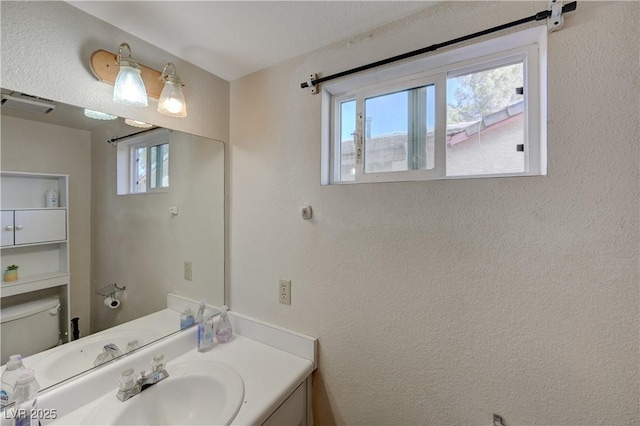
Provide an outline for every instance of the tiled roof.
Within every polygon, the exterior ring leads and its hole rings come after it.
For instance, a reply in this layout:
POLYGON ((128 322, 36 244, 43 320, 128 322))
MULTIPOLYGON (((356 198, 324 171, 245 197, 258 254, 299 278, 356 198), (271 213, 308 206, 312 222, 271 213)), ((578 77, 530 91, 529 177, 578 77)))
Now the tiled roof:
POLYGON ((488 128, 502 124, 506 124, 507 121, 516 116, 524 112, 524 102, 520 100, 520 102, 510 105, 499 111, 486 115, 480 120, 467 126, 447 134, 447 145, 454 145, 470 138, 476 134, 483 131, 488 128))

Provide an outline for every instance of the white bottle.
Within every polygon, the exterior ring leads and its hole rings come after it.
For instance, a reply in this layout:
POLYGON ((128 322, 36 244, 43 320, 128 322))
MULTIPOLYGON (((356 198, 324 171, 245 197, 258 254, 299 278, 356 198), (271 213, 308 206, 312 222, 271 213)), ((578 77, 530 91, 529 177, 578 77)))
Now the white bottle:
POLYGON ((210 315, 208 311, 204 311, 203 320, 198 323, 197 348, 198 352, 205 352, 209 350, 213 347, 215 335, 214 334, 214 319, 212 315, 210 315))
POLYGON ((0 400, 2 408, 14 401, 13 394, 13 390, 20 374, 25 368, 22 362, 22 357, 19 355, 11 355, 9 360, 6 365, 5 371, 3 373, 1 379, 0 400))
POLYGON ((54 189, 50 189, 45 192, 45 206, 49 208, 53 207, 57 207, 59 206, 59 202, 58 191, 54 189))
POLYGON ((15 411, 16 415, 14 419, 14 426, 39 426, 40 422, 36 414, 37 412, 37 397, 40 387, 35 378, 35 372, 31 369, 24 369, 20 374, 16 383, 14 390, 15 411))

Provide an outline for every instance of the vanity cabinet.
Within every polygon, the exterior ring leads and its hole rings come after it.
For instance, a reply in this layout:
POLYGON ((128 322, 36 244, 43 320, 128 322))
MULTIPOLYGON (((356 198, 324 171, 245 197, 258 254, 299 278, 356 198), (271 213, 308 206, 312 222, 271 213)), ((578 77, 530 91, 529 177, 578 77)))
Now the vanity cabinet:
POLYGON ((307 386, 307 381, 305 381, 288 397, 268 419, 264 422, 262 426, 276 426, 280 425, 301 426, 307 426, 307 394, 306 390, 307 386))
POLYGON ((10 265, 18 265, 18 281, 5 282, 3 274, 0 295, 3 305, 16 302, 13 298, 20 297, 19 303, 23 303, 43 297, 43 292, 57 292, 60 298, 61 310, 61 336, 63 341, 68 341, 69 321, 69 296, 70 276, 69 272, 68 205, 68 175, 10 172, 0 172, 1 215, 2 223, 0 234, 1 262, 3 272, 10 265), (54 189, 58 194, 58 207, 46 207, 46 191, 54 189))

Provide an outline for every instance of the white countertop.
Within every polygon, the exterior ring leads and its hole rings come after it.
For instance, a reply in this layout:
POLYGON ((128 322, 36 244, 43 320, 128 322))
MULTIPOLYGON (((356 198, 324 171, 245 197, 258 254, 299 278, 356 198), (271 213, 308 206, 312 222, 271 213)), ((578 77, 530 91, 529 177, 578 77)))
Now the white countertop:
MULTIPOLYGON (((38 405, 40 409, 55 409, 57 413, 57 420, 42 420, 42 426, 59 424, 69 425, 82 424, 86 416, 106 394, 116 398, 118 379, 122 371, 131 367, 137 372, 148 369, 153 356, 163 353, 167 360, 166 368, 171 376, 171 364, 200 360, 216 361, 234 369, 242 378, 244 383, 244 398, 239 411, 233 421, 233 425, 261 425, 315 369, 314 362, 306 358, 273 347, 269 344, 261 343, 244 335, 235 335, 231 342, 224 344, 217 344, 209 352, 201 353, 196 350, 196 328, 192 327, 125 356, 115 362, 107 364, 73 380, 55 387, 39 396, 38 405)), ((307 338, 311 348, 315 347, 315 339, 307 338)), ((286 335, 286 331, 273 329, 264 332, 282 332, 286 335)), ((293 339, 300 339, 300 335, 295 335, 293 339)), ((9 424, 3 418, 2 425, 9 424)))

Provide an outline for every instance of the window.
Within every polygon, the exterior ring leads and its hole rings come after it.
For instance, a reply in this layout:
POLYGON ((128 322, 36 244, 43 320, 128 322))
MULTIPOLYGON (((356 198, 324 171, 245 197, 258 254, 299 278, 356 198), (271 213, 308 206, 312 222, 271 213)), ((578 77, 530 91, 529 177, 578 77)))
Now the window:
POLYGON ((165 129, 157 129, 118 142, 118 153, 117 168, 118 180, 117 184, 118 194, 133 194, 166 191, 169 186, 169 131, 165 129))
POLYGON ((323 86, 323 125, 328 131, 323 132, 323 184, 442 179, 478 177, 546 175, 546 27, 539 27, 364 74, 360 74, 323 86))

